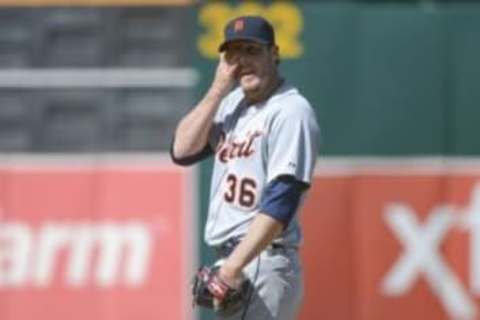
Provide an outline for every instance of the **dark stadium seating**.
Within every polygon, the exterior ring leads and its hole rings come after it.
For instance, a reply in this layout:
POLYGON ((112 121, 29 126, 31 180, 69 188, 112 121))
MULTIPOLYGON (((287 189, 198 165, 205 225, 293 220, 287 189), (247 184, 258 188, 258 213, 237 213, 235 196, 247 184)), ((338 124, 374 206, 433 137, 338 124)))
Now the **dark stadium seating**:
MULTIPOLYGON (((87 152, 110 151, 156 151, 168 149, 175 123, 191 104, 192 88, 139 87, 131 86, 96 87, 68 86, 72 79, 68 78, 62 87, 43 88, 38 84, 34 86, 0 86, 0 152, 87 152)), ((191 44, 190 31, 185 19, 186 11, 178 8, 155 7, 133 8, 53 8, 1 8, 0 13, 0 78, 3 71, 18 68, 25 70, 71 69, 82 70, 135 68, 140 71, 155 68, 189 68, 186 46, 191 44)))

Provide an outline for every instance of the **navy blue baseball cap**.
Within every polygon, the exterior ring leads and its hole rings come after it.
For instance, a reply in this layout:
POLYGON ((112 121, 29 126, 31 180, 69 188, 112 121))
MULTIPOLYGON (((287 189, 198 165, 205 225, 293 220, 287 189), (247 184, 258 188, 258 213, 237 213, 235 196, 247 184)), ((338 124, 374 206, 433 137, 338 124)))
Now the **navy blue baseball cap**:
POLYGON ((225 50, 228 43, 236 40, 248 40, 267 45, 271 45, 275 44, 275 39, 274 30, 271 24, 264 18, 260 16, 241 16, 230 21, 226 26, 224 30, 224 42, 219 47, 219 51, 221 52, 225 50))

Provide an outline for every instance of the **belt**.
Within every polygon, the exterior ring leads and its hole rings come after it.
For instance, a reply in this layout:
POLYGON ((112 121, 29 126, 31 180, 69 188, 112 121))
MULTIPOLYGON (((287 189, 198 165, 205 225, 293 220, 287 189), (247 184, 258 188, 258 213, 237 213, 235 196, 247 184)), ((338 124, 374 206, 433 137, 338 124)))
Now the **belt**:
MULTIPOLYGON (((234 250, 241 240, 240 238, 231 238, 219 245, 214 247, 215 252, 218 258, 225 258, 229 256, 234 250)), ((266 251, 270 254, 281 253, 285 253, 288 248, 285 245, 276 243, 271 243, 270 245, 266 247, 265 251, 266 251)))

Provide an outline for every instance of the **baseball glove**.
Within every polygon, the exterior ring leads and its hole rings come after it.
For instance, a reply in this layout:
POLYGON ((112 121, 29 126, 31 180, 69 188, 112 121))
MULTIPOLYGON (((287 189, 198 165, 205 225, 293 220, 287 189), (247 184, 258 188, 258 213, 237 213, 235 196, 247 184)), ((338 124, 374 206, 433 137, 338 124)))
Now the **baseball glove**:
POLYGON ((193 304, 212 309, 216 312, 222 315, 229 315, 233 314, 242 308, 247 302, 248 296, 251 289, 250 281, 246 279, 243 280, 239 288, 232 288, 221 279, 218 275, 219 266, 215 266, 211 267, 203 266, 199 270, 194 277, 192 289, 193 299, 193 304))

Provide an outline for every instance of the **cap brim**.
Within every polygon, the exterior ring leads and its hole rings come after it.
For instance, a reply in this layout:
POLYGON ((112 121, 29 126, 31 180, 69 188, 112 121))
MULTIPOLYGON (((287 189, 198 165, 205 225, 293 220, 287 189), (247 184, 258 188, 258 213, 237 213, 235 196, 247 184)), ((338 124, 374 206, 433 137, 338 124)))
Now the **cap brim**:
POLYGON ((242 41, 240 40, 246 41, 250 41, 258 43, 264 45, 269 45, 269 43, 268 42, 254 37, 243 36, 241 37, 237 37, 224 41, 219 47, 218 51, 221 52, 225 51, 227 45, 230 43, 237 41, 242 41))

